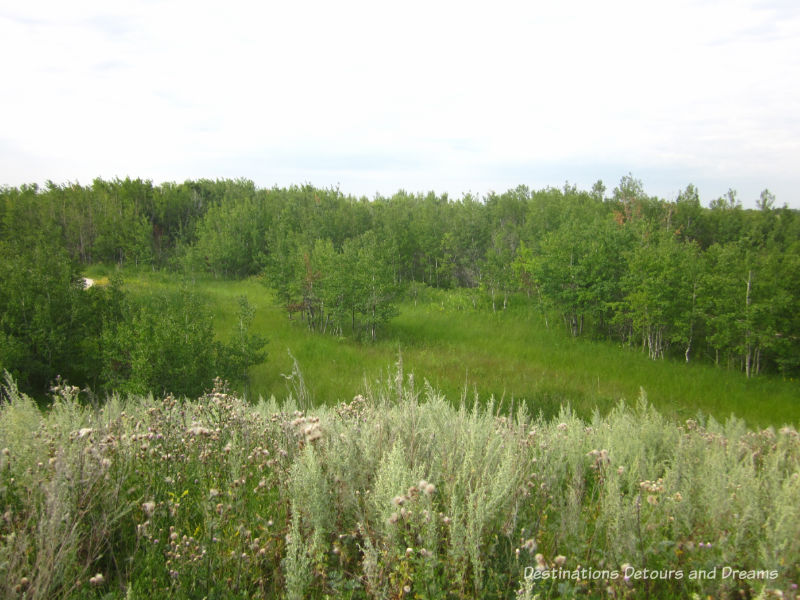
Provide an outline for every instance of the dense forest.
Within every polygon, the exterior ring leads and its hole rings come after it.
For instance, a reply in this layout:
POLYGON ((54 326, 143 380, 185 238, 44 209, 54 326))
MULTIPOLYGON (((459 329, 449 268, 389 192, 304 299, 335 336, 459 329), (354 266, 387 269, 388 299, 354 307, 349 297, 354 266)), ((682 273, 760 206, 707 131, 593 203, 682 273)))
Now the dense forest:
POLYGON ((358 198, 308 185, 259 190, 250 180, 194 181, 156 185, 143 180, 95 180, 90 186, 48 184, 0 188, 0 369, 8 370, 26 390, 46 389, 58 374, 94 389, 161 390, 182 381, 185 394, 201 392, 190 384, 200 372, 214 371, 235 381, 264 356, 264 342, 247 332, 253 309, 242 302, 239 337, 226 345, 215 342, 201 302, 187 290, 144 301, 123 292, 119 283, 83 290, 81 266, 98 263, 141 266, 227 278, 261 276, 287 310, 287 318, 299 318, 319 333, 374 339, 396 311, 401 294, 413 300, 430 288, 451 289, 473 308, 500 312, 512 301, 530 303, 552 327, 564 327, 571 335, 610 340, 640 349, 652 358, 710 362, 754 376, 766 372, 795 377, 800 371, 800 211, 777 207, 775 197, 765 189, 754 210, 744 209, 734 190, 703 207, 696 188, 689 184, 673 201, 647 196, 640 181, 628 175, 609 194, 600 180, 588 192, 571 185, 534 191, 524 186, 500 194, 452 199, 444 195, 399 192, 391 197, 358 198))

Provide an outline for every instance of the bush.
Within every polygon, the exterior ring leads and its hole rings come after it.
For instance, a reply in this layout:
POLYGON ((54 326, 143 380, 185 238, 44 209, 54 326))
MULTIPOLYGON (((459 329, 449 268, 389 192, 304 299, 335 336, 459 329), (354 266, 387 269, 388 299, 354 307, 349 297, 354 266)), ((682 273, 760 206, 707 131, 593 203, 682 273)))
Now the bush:
POLYGON ((642 399, 634 409, 621 405, 607 416, 583 422, 566 407, 552 422, 529 415, 523 407, 503 415, 491 404, 453 406, 428 386, 419 391, 412 378, 398 375, 339 406, 298 412, 294 398, 248 406, 222 386, 194 401, 147 397, 113 398, 101 409, 89 410, 75 401, 73 388, 58 387, 53 407, 43 414, 8 381, 0 414, 0 595, 7 598, 110 597, 242 598, 275 596, 375 598, 428 597, 502 598, 523 597, 751 597, 793 592, 800 577, 800 437, 795 429, 748 431, 739 421, 668 423, 642 399), (750 578, 722 577, 725 568, 761 574, 750 578), (691 578, 692 572, 715 570, 716 578, 691 578), (645 569, 661 578, 642 578, 645 569))

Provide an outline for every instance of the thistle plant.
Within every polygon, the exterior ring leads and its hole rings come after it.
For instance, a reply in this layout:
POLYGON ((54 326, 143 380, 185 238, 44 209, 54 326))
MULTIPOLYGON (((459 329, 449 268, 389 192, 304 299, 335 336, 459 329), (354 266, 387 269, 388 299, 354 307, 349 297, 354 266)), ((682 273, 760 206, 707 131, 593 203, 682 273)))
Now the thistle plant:
POLYGON ((7 379, 0 408, 0 596, 7 598, 177 597, 184 598, 312 597, 387 598, 442 597, 485 598, 590 596, 595 597, 797 597, 800 557, 800 437, 794 427, 753 431, 734 419, 724 424, 698 418, 677 424, 667 421, 642 398, 633 409, 621 404, 608 414, 581 421, 566 405, 552 421, 530 414, 525 404, 511 407, 464 398, 455 406, 426 384, 419 389, 398 363, 397 372, 345 404, 314 408, 272 398, 251 406, 230 393, 222 381, 198 399, 111 396, 102 406, 84 406, 73 388, 59 385, 50 408, 42 412, 7 379), (588 567, 602 576, 568 577, 588 567), (644 571, 674 575, 647 579, 635 575, 644 571), (690 578, 691 572, 714 572, 717 578, 690 578), (534 578, 532 573, 556 573, 558 577, 534 578))

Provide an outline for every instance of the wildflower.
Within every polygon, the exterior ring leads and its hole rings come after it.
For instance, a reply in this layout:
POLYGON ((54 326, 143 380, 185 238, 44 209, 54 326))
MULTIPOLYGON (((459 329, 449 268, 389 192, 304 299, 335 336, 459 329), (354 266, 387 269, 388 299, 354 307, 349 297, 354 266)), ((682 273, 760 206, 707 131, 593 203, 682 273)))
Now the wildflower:
POLYGON ((406 556, 410 556, 414 554, 413 548, 409 547, 407 547, 406 552, 406 556))
POLYGON ((557 429, 560 431, 566 431, 568 427, 569 426, 565 423, 563 422, 558 424, 557 429))
POLYGON ((142 508, 145 513, 149 518, 150 515, 151 517, 154 512, 156 504, 152 501, 150 501, 142 504, 142 508))
POLYGON ((397 506, 402 506, 405 502, 407 497, 398 495, 393 498, 392 503, 397 506))
POLYGON ((648 495, 647 498, 647 502, 653 506, 656 506, 658 503, 658 499, 656 496, 652 495, 648 495))
POLYGON ((93 432, 93 428, 83 428, 78 431, 77 438, 81 439, 89 435, 93 432))
POLYGON ((209 497, 213 499, 214 498, 220 495, 220 491, 219 490, 215 488, 211 488, 209 491, 209 497))
POLYGON ((2 453, 4 456, 8 456, 10 455, 10 451, 9 448, 5 447, 2 449, 2 453))
POLYGON ((544 557, 541 553, 537 553, 535 556, 535 560, 537 564, 537 570, 543 571, 542 570, 547 570, 547 564, 545 560, 544 561, 544 557))
POLYGON ((190 427, 187 431, 189 434, 197 436, 202 435, 209 435, 213 432, 210 429, 197 425, 196 426, 190 427))
POLYGON ((554 563, 559 567, 563 567, 566 561, 566 557, 562 555, 558 555, 554 560, 554 563))
POLYGON ((423 491, 426 496, 431 496, 434 492, 435 494, 435 488, 434 484, 430 483, 428 483, 424 486, 423 491))
POLYGON ((526 550, 531 554, 536 550, 537 546, 536 542, 533 538, 526 540, 522 547, 526 550))
POLYGON ((682 496, 680 492, 676 492, 673 497, 673 500, 677 502, 683 501, 682 500, 682 496))
POLYGON ((104 577, 102 573, 97 573, 96 575, 90 578, 90 584, 97 586, 102 585, 104 582, 104 577))

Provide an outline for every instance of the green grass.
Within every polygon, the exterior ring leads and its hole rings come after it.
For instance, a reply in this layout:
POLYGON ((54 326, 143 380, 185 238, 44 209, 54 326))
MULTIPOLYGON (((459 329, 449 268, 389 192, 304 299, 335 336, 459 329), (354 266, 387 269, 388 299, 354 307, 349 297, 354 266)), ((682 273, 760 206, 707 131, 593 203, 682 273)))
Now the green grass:
MULTIPOLYGON (((314 403, 328 405, 349 400, 371 383, 383 379, 401 356, 405 371, 414 374, 420 386, 425 379, 451 399, 477 394, 483 401, 492 396, 507 403, 525 401, 531 410, 547 417, 557 414, 561 405, 568 403, 580 416, 587 417, 596 409, 605 414, 622 399, 632 404, 644 388, 649 401, 665 415, 678 421, 697 416, 698 412, 725 421, 732 413, 754 427, 800 423, 800 383, 769 375, 747 380, 743 374, 703 364, 685 364, 675 361, 653 361, 638 351, 610 343, 570 338, 556 322, 546 328, 540 316, 526 306, 515 306, 504 312, 452 310, 435 303, 405 303, 376 344, 312 333, 297 319, 291 321, 259 280, 230 281, 196 277, 191 283, 209 299, 217 334, 223 339, 234 328, 238 297, 243 295, 257 309, 253 329, 268 339, 268 360, 251 369, 247 396, 252 399, 284 396, 288 388, 284 375, 293 372, 290 352, 297 360, 314 403)), ((124 274, 129 289, 141 291, 179 285, 180 279, 166 273, 141 272, 124 274)), ((108 269, 92 268, 88 276, 108 275, 108 269)))

